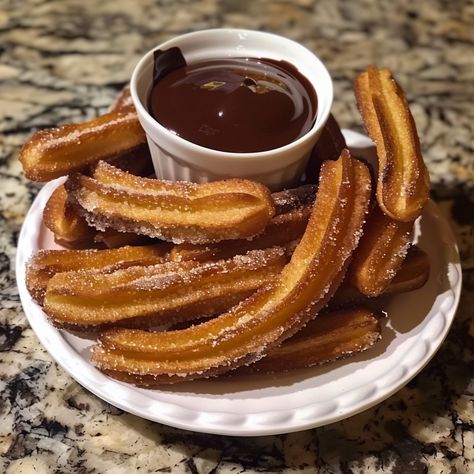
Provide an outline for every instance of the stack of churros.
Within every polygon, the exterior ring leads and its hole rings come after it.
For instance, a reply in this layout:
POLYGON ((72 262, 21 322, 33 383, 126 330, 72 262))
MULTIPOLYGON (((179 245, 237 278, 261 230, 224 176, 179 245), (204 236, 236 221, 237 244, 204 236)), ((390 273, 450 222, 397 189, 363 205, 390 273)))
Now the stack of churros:
POLYGON ((140 386, 149 387, 223 375, 286 371, 328 363, 370 349, 381 337, 380 313, 371 304, 375 297, 419 289, 429 277, 429 260, 424 252, 411 244, 413 226, 429 196, 429 181, 414 123, 404 94, 388 70, 371 67, 357 77, 354 84, 357 103, 367 129, 377 148, 378 170, 351 156, 335 119, 330 119, 306 173, 308 185, 271 194, 263 184, 243 179, 231 179, 203 184, 162 181, 151 176, 151 164, 144 135, 125 89, 108 114, 86 123, 37 132, 23 148, 20 158, 27 178, 42 181, 67 175, 65 183, 56 188, 44 210, 44 222, 65 250, 42 250, 31 257, 27 269, 27 288, 56 327, 97 336, 90 355, 92 363, 109 376, 140 386))

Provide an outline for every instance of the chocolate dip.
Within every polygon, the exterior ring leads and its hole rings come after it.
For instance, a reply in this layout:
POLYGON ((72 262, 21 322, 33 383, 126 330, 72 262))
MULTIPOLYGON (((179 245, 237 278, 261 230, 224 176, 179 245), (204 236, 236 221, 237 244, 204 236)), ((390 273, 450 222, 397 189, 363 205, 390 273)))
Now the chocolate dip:
POLYGON ((290 63, 266 58, 229 58, 208 60, 187 65, 179 47, 168 50, 155 52, 154 82, 149 99, 149 112, 160 124, 186 140, 211 149, 230 152, 259 152, 273 149, 289 144, 307 133, 313 127, 317 110, 317 97, 314 88, 304 76, 290 63))

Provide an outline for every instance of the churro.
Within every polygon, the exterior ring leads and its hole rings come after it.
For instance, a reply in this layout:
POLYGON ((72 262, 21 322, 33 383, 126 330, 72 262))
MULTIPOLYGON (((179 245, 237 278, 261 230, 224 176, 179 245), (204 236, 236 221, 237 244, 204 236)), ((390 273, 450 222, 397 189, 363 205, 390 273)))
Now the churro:
POLYGON ((387 288, 401 266, 404 260, 411 242, 411 234, 414 222, 400 222, 386 215, 376 206, 371 212, 364 228, 364 234, 355 253, 348 272, 348 279, 352 285, 365 295, 373 297, 379 295, 387 288))
POLYGON ((358 75, 353 83, 358 107, 369 135, 376 144, 378 161, 377 200, 379 205, 385 213, 394 219, 406 222, 412 221, 419 216, 429 196, 429 175, 422 158, 420 144, 415 124, 403 91, 393 78, 390 69, 378 69, 369 65, 368 70, 358 75))
POLYGON ((141 375, 152 375, 158 383, 172 383, 217 375, 258 360, 272 347, 276 346, 294 334, 323 308, 336 290, 345 273, 347 263, 358 242, 370 198, 370 177, 366 166, 350 157, 349 152, 345 150, 337 161, 327 161, 322 165, 318 191, 307 228, 290 261, 274 281, 262 288, 231 310, 211 320, 184 330, 161 332, 115 329, 103 333, 99 338, 99 344, 92 349, 91 360, 99 368, 114 376, 117 372, 141 375))
POLYGON ((266 187, 253 181, 233 179, 202 184, 197 184, 186 182, 174 182, 137 177, 122 171, 104 162, 100 162, 95 169, 93 177, 77 174, 70 177, 66 183, 66 188, 72 201, 78 208, 89 224, 100 230, 111 228, 125 232, 133 232, 179 243, 205 243, 231 239, 247 238, 262 232, 275 212, 270 193, 266 187))
POLYGON ((154 239, 141 235, 129 232, 120 232, 113 229, 107 229, 104 231, 97 231, 94 240, 101 248, 105 248, 112 249, 127 246, 138 246, 153 245, 160 241, 158 239, 154 239))
POLYGON ((26 273, 26 281, 29 292, 36 301, 42 303, 48 282, 56 273, 94 269, 98 269, 104 274, 132 266, 143 265, 151 265, 164 262, 166 256, 170 249, 169 245, 165 244, 149 245, 148 246, 124 247, 113 249, 98 250, 94 249, 82 250, 39 250, 28 262, 26 273))
POLYGON ((348 308, 322 314, 310 322, 296 334, 285 341, 279 346, 271 350, 265 357, 253 364, 236 370, 237 374, 257 372, 280 372, 316 366, 355 355, 372 347, 381 338, 381 330, 379 320, 381 314, 371 309, 362 306, 353 308, 348 308))
POLYGON ((145 134, 138 120, 135 110, 131 107, 108 113, 90 121, 80 124, 69 124, 36 132, 24 145, 20 154, 20 159, 26 177, 34 181, 46 181, 75 172, 83 170, 88 166, 102 159, 107 159, 134 149, 145 142, 145 134))
MULTIPOLYGON (((102 244, 109 248, 140 243, 144 238, 131 233, 126 234, 110 229, 106 232, 101 232, 90 226, 77 210, 78 209, 69 203, 64 185, 60 185, 52 194, 43 211, 43 223, 53 232, 56 243, 66 248, 77 249, 100 247, 102 244)), ((125 171, 141 176, 150 174, 152 170, 148 148, 141 146, 127 153, 119 155, 108 161, 113 165, 125 171)))
POLYGON ((391 281, 389 285, 384 291, 383 295, 396 294, 415 290, 424 286, 428 279, 430 274, 430 263, 427 254, 417 246, 411 246, 408 251, 405 259, 403 263, 393 279, 391 281))
POLYGON ((130 327, 144 327, 161 325, 208 316, 227 310, 249 295, 258 288, 270 282, 284 266, 288 259, 283 249, 276 247, 255 251, 226 260, 202 263, 191 261, 177 263, 171 262, 148 266, 133 266, 108 273, 98 270, 84 270, 55 274, 48 283, 44 301, 44 311, 55 325, 70 327, 81 330, 112 324, 124 324, 130 327))
POLYGON ((56 242, 61 245, 67 248, 90 248, 95 246, 94 238, 97 232, 94 228, 90 227, 82 216, 78 214, 74 208, 67 202, 67 193, 63 185, 59 185, 53 192, 48 200, 43 212, 43 221, 46 227, 52 231, 56 242))
POLYGON ((76 208, 70 205, 67 201, 67 194, 64 185, 60 185, 52 194, 46 204, 43 214, 43 221, 46 227, 53 232, 54 236, 55 242, 64 247, 76 250, 80 249, 105 248, 115 248, 130 245, 143 245, 153 243, 152 239, 132 233, 124 233, 109 229, 104 232, 98 231, 94 228, 89 226, 83 217, 78 213, 76 208))
MULTIPOLYGON (((380 297, 412 291, 421 288, 425 284, 429 277, 430 273, 430 264, 427 254, 417 246, 411 246, 408 250, 406 257, 403 261, 400 268, 395 275, 384 289, 382 293, 376 293, 380 297)), ((329 304, 329 308, 337 308, 351 304, 362 303, 368 301, 368 296, 362 293, 355 287, 350 284, 350 279, 346 279, 340 287, 329 304)))

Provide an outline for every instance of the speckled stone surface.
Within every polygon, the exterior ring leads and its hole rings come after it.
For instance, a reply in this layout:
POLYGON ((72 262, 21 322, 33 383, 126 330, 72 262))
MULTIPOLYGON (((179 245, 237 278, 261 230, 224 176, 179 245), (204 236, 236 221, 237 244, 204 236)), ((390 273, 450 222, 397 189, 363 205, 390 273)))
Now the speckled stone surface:
POLYGON ((116 473, 147 472, 234 473, 267 472, 474 473, 473 341, 474 331, 474 162, 473 158, 474 90, 474 3, 468 0, 433 0, 419 3, 408 0, 309 1, 189 0, 140 1, 114 0, 1 0, 0 5, 0 309, 0 473, 116 473), (463 294, 456 320, 447 340, 430 364, 406 387, 381 404, 350 419, 321 428, 293 434, 249 439, 196 434, 145 421, 108 405, 79 386, 52 361, 28 326, 19 301, 14 272, 16 241, 24 216, 40 186, 25 181, 17 159, 20 146, 35 129, 91 118, 104 111, 127 79, 139 56, 158 43, 181 32, 221 26, 244 27, 272 31, 293 38, 316 52, 326 63, 335 81, 334 113, 344 127, 362 130, 350 86, 355 73, 370 63, 391 67, 409 94, 433 185, 433 195, 450 221, 458 239, 464 272, 463 294))

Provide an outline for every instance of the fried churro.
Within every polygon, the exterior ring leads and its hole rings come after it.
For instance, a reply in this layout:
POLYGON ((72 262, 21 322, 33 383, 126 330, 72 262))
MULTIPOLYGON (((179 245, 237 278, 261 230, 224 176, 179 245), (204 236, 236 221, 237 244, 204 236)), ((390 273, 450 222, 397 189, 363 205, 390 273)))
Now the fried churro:
MULTIPOLYGON (((116 155, 108 159, 105 159, 108 163, 122 170, 137 176, 146 177, 152 176, 154 172, 152 161, 148 146, 146 144, 142 144, 128 151, 116 155)), ((86 174, 93 174, 96 163, 91 165, 90 170, 86 174)))
POLYGON ((140 178, 122 171, 104 162, 100 162, 94 171, 93 178, 78 174, 71 176, 65 184, 70 197, 90 225, 100 230, 111 228, 125 232, 133 232, 179 243, 205 243, 231 239, 247 238, 262 232, 275 212, 270 193, 266 187, 253 181, 233 179, 202 184, 197 184, 186 182, 172 182, 154 179, 140 178))
POLYGON ((417 246, 411 246, 408 251, 405 259, 403 263, 393 279, 391 281, 389 285, 384 291, 383 295, 396 294, 415 290, 424 286, 428 279, 430 274, 430 263, 427 254, 417 246))
POLYGON ((74 208, 67 202, 67 194, 64 185, 59 185, 53 192, 48 200, 43 212, 43 221, 46 227, 53 232, 56 243, 67 248, 91 248, 95 246, 94 236, 98 233, 94 228, 90 227, 82 216, 78 214, 74 208))
MULTIPOLYGON (((429 277, 430 271, 430 264, 427 254, 417 246, 413 246, 408 249, 406 257, 403 261, 400 268, 395 275, 384 289, 382 293, 377 293, 377 296, 384 296, 402 293, 412 291, 421 288, 425 284, 429 277)), ((367 302, 369 298, 376 297, 366 295, 350 284, 350 279, 345 279, 328 306, 332 308, 337 308, 351 304, 367 302)))
POLYGON ((272 198, 275 208, 275 215, 277 216, 293 210, 311 207, 314 201, 316 192, 316 185, 307 184, 309 185, 304 185, 294 188, 272 193, 272 198))
MULTIPOLYGON (((45 207, 43 214, 43 221, 46 227, 53 232, 56 243, 66 248, 77 249, 100 247, 102 244, 109 248, 140 243, 144 238, 131 233, 126 234, 110 229, 106 232, 101 232, 88 225, 85 219, 80 214, 77 209, 68 202, 68 196, 64 185, 60 185, 52 194, 45 207)), ((152 170, 151 161, 148 149, 144 146, 140 146, 129 152, 119 155, 108 161, 113 165, 125 171, 138 175, 149 175, 152 170)))
POLYGON ((98 344, 92 351, 91 360, 99 368, 114 376, 121 373, 153 376, 157 383, 172 383, 217 375, 258 360, 270 349, 297 332, 303 326, 324 306, 336 290, 345 273, 347 263, 358 242, 370 198, 370 175, 364 164, 350 158, 349 152, 345 150, 337 161, 327 161, 322 166, 318 191, 307 228, 290 261, 275 280, 227 312, 209 321, 184 330, 161 332, 113 329, 100 335, 98 344))
POLYGON ((97 231, 97 232, 93 240, 102 247, 101 248, 113 249, 128 246, 138 246, 155 245, 160 240, 129 232, 127 233, 117 231, 113 229, 107 229, 104 231, 97 231))
POLYGON ((70 205, 67 200, 67 193, 63 184, 56 188, 47 202, 43 212, 43 221, 46 227, 53 232, 56 243, 66 248, 77 250, 82 249, 105 248, 115 248, 130 245, 144 245, 153 243, 152 239, 132 233, 124 233, 109 229, 103 232, 98 231, 94 228, 89 226, 83 217, 78 213, 76 208, 70 205))
POLYGON ((170 249, 170 245, 164 244, 131 247, 127 246, 115 249, 98 250, 94 249, 82 250, 40 250, 30 259, 27 266, 26 277, 27 288, 34 299, 42 303, 48 282, 56 273, 93 269, 97 269, 105 274, 120 269, 140 265, 150 265, 164 262, 166 256, 170 249))
POLYGON ((371 212, 364 228, 364 234, 356 251, 348 273, 348 279, 352 285, 365 295, 373 297, 379 295, 387 288, 401 266, 404 260, 411 242, 411 234, 414 222, 400 222, 386 215, 376 206, 371 212))
POLYGON ((429 196, 429 175, 422 158, 420 144, 415 124, 406 99, 404 92, 394 79, 389 69, 378 69, 369 65, 368 70, 358 75, 353 83, 358 107, 369 135, 376 145, 378 158, 377 201, 384 213, 396 220, 407 222, 412 221, 419 216, 429 196))
POLYGON ((73 327, 77 330, 87 330, 94 327, 113 324, 124 324, 130 327, 144 327, 161 325, 208 316, 227 310, 257 289, 271 281, 289 260, 282 248, 274 247, 269 249, 254 251, 225 260, 202 263, 191 261, 177 263, 171 262, 148 266, 133 266, 108 273, 98 270, 84 270, 56 274, 49 280, 44 300, 44 311, 55 325, 60 326, 73 327))
POLYGON ((46 181, 75 172, 83 170, 88 166, 101 160, 125 153, 137 147, 145 142, 145 134, 139 122, 134 108, 129 107, 108 113, 90 121, 80 124, 69 124, 36 132, 24 145, 20 154, 20 159, 26 177, 34 181, 46 181))
POLYGON ((361 306, 362 307, 348 308, 322 314, 310 322, 296 334, 285 341, 279 346, 269 351, 265 357, 253 364, 236 370, 236 374, 259 372, 281 372, 316 366, 351 356, 364 351, 373 346, 381 338, 381 330, 379 320, 381 314, 371 309, 361 306))

